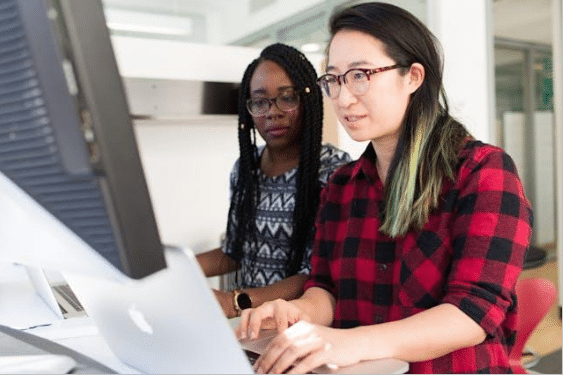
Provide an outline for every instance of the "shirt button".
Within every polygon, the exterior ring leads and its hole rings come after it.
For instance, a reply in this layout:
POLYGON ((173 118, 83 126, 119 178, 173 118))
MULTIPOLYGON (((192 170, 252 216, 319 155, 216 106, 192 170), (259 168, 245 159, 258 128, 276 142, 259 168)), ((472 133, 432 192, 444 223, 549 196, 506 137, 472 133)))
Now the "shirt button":
POLYGON ((379 315, 375 315, 374 318, 374 322, 378 324, 378 323, 382 323, 383 322, 383 318, 379 315))
POLYGON ((387 270, 388 266, 385 264, 380 264, 379 266, 380 270, 384 271, 387 270))

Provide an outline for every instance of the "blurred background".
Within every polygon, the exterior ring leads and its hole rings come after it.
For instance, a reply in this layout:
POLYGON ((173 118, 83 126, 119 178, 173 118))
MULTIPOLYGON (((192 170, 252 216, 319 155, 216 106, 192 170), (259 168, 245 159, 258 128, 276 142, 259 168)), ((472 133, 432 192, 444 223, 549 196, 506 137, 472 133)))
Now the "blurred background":
MULTIPOLYGON (((506 148, 517 164, 536 213, 534 243, 547 249, 554 257, 556 248, 556 180, 553 78, 553 31, 552 2, 545 0, 498 0, 490 2, 493 21, 489 26, 493 36, 495 107, 495 124, 490 139, 485 140, 506 148)), ((198 47, 202 45, 247 47, 252 51, 240 65, 244 65, 254 58, 260 49, 274 42, 289 44, 311 55, 318 65, 328 42, 327 23, 331 13, 337 7, 361 3, 365 1, 321 0, 177 0, 103 0, 109 28, 113 36, 159 41, 168 40, 198 47)), ((190 80, 180 74, 177 79, 158 79, 158 66, 154 66, 154 79, 128 74, 132 109, 140 115, 188 121, 199 120, 189 117, 187 108, 192 102, 184 96, 165 96, 164 91, 190 91, 190 80), (142 89, 148 89, 153 95, 141 95, 142 89)), ((396 0, 391 2, 406 9, 428 24, 437 1, 418 0, 396 0)), ((222 59, 229 65, 234 56, 217 55, 205 58, 222 59)), ((194 53, 184 57, 186 61, 196 58, 199 51, 195 48, 194 53)), ((467 74, 471 76, 479 66, 468 66, 467 74)), ((475 0, 476 7, 482 6, 483 1, 475 0)), ((236 76, 230 80, 236 83, 241 78, 236 76)), ((227 80, 218 75, 217 80, 227 80)), ((157 58, 167 59, 166 55, 157 58)))
MULTIPOLYGON (((225 229, 228 206, 228 175, 238 155, 236 107, 232 104, 244 69, 263 47, 278 41, 303 50, 320 73, 328 38, 327 27, 329 17, 335 8, 361 3, 366 1, 322 0, 103 0, 107 22, 132 112, 135 116, 135 128, 159 227, 163 241, 189 247, 197 253, 217 247, 225 229)), ((533 242, 537 258, 524 275, 547 276, 561 287, 562 219, 562 0, 393 0, 389 2, 408 10, 428 25, 442 43, 445 55, 445 85, 453 114, 462 120, 477 138, 504 148, 514 159, 535 213, 533 242)), ((366 145, 351 141, 338 124, 331 107, 326 105, 324 140, 335 144, 358 157, 366 145)), ((550 320, 540 327, 545 333, 538 335, 542 355, 562 347, 561 299, 550 320)))

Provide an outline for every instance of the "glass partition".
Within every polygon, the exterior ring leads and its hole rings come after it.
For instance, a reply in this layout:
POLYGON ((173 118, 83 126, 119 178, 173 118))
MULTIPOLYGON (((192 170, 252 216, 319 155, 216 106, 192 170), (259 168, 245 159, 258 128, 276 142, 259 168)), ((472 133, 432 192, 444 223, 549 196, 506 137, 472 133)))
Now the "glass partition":
POLYGON ((526 195, 533 205, 534 219, 533 245, 544 248, 554 255, 556 238, 555 209, 556 196, 555 143, 554 113, 553 108, 552 57, 550 46, 505 40, 497 40, 495 51, 496 109, 496 115, 498 135, 498 142, 511 156, 515 162, 525 187, 526 195))

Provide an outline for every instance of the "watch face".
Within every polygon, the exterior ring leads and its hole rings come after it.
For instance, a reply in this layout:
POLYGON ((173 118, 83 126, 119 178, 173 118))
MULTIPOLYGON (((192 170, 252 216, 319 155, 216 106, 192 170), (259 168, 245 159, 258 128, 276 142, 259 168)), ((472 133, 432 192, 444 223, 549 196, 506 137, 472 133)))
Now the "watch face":
POLYGON ((252 307, 250 306, 252 306, 250 297, 245 293, 240 293, 237 298, 237 303, 241 310, 247 309, 252 307))

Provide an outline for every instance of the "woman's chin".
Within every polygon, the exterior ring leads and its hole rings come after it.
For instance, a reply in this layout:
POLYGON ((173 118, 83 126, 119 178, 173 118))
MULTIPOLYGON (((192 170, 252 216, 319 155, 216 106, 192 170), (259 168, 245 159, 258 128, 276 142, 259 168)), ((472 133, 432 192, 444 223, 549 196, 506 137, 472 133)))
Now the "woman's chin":
POLYGON ((371 139, 358 131, 348 130, 350 129, 345 128, 346 131, 348 135, 353 141, 360 142, 364 142, 369 140, 371 139))

